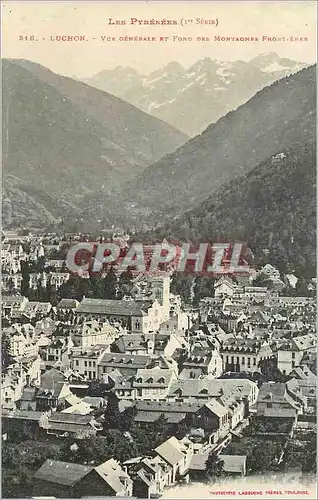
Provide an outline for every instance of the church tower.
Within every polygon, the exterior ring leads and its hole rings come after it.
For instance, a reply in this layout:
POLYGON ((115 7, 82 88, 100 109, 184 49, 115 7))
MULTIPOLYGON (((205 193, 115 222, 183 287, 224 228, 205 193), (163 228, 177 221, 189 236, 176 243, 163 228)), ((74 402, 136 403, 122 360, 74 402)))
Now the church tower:
POLYGON ((163 308, 164 317, 169 320, 170 310, 170 275, 165 275, 163 276, 156 276, 151 278, 152 298, 158 301, 163 308))

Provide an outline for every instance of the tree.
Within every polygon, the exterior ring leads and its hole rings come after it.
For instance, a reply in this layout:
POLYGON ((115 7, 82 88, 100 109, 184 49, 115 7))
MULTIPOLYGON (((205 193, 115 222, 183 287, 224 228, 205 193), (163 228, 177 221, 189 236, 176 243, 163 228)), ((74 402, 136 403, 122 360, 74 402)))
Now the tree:
POLYGON ((152 423, 139 425, 134 423, 133 422, 129 431, 130 435, 131 435, 138 450, 138 455, 148 455, 158 446, 172 435, 174 434, 171 431, 171 427, 167 425, 167 420, 163 413, 156 421, 152 423))
POLYGON ((193 300, 195 306, 197 306, 202 298, 207 297, 213 297, 214 295, 214 284, 215 280, 211 277, 205 277, 199 276, 195 278, 195 282, 193 290, 194 299, 193 300))
POLYGON ((24 466, 19 467, 14 469, 2 467, 2 493, 4 498, 31 498, 33 491, 33 476, 35 471, 29 468, 24 466))
POLYGON ((259 440, 253 440, 249 446, 248 451, 247 462, 247 466, 252 472, 256 472, 267 471, 275 469, 277 465, 278 457, 280 456, 282 449, 282 444, 276 440, 276 442, 270 441, 262 441, 262 447, 259 440))
POLYGON ((95 397, 107 397, 108 394, 110 389, 114 386, 114 383, 108 383, 108 384, 101 382, 95 381, 93 381, 89 383, 89 387, 87 393, 88 396, 95 397))
POLYGON ((22 420, 13 420, 10 422, 10 426, 8 426, 7 434, 10 443, 21 443, 32 439, 34 435, 34 429, 32 429, 32 425, 30 422, 22 420))
POLYGON ((288 256, 285 248, 281 241, 278 240, 273 244, 270 250, 270 258, 273 265, 277 267, 277 268, 281 273, 285 273, 287 269, 288 264, 288 256))
POLYGON ((316 433, 312 433, 310 436, 309 440, 305 449, 305 455, 302 462, 302 472, 305 474, 313 473, 316 474, 317 466, 317 450, 316 433))
POLYGON ((81 301, 84 296, 88 296, 90 295, 91 287, 90 280, 85 278, 81 278, 79 282, 79 297, 78 297, 81 301))
POLYGON ((206 472, 210 478, 210 479, 215 481, 216 478, 222 475, 224 463, 219 457, 216 453, 212 452, 209 455, 205 465, 206 469, 205 467, 206 472))
POLYGON ((269 359, 264 359, 259 362, 259 366, 262 374, 261 381, 268 381, 285 382, 286 378, 280 371, 278 368, 277 363, 277 358, 271 358, 269 359))
POLYGON ((90 294, 92 297, 93 298, 102 298, 103 296, 103 281, 101 277, 93 274, 90 277, 91 289, 90 294))
POLYGON ((112 267, 111 267, 108 272, 104 280, 103 281, 103 298, 108 299, 116 299, 117 293, 117 286, 118 280, 116 275, 112 267))
POLYGON ((309 296, 310 294, 308 288, 307 282, 304 278, 300 277, 297 282, 296 285, 295 290, 296 292, 296 296, 309 296))
POLYGON ((185 419, 178 424, 177 425, 174 434, 176 438, 180 440, 184 438, 188 434, 190 430, 190 426, 187 423, 185 419))
POLYGON ((158 446, 160 444, 169 437, 169 430, 167 424, 167 419, 166 419, 164 414, 161 414, 159 418, 154 422, 153 427, 153 433, 154 447, 158 446))
POLYGON ((1 354, 2 370, 6 369, 14 360, 10 354, 10 341, 8 337, 5 332, 2 333, 1 346, 1 354))
POLYGON ((67 282, 63 283, 59 289, 58 294, 61 300, 63 298, 72 299, 77 299, 79 295, 79 277, 77 276, 70 276, 70 277, 67 282))
POLYGON ((180 295, 183 301, 188 304, 192 304, 193 294, 193 290, 194 276, 186 275, 178 273, 174 273, 172 277, 171 283, 170 287, 173 294, 180 295))
POLYGON ((118 290, 121 297, 130 295, 133 285, 133 275, 130 268, 126 269, 128 270, 123 271, 119 277, 118 284, 118 290))
POLYGON ((128 408, 122 413, 120 420, 120 426, 121 430, 125 431, 129 431, 132 427, 134 422, 134 418, 136 415, 137 411, 135 407, 136 406, 132 406, 128 408))
POLYGON ((19 443, 7 442, 2 442, 2 491, 3 497, 12 498, 31 498, 33 490, 33 478, 34 474, 44 462, 47 458, 59 459, 59 447, 52 444, 48 447, 47 443, 31 440, 27 440, 19 443))
POLYGON ((7 282, 7 290, 9 294, 9 295, 13 293, 14 287, 14 282, 12 278, 9 278, 7 282))
POLYGON ((119 409, 119 400, 115 393, 111 391, 108 395, 107 406, 105 414, 105 428, 107 429, 111 428, 112 429, 117 429, 120 421, 121 417, 119 409))
POLYGON ((27 261, 25 261, 21 260, 20 262, 22 279, 21 284, 21 295, 22 295, 27 297, 29 293, 30 277, 29 270, 29 265, 27 261))
POLYGON ((138 450, 134 443, 128 440, 119 430, 113 429, 108 429, 104 436, 91 437, 80 440, 69 440, 63 443, 60 453, 60 460, 81 464, 99 465, 111 458, 123 462, 139 455, 138 450))
POLYGON ((40 256, 37 261, 36 265, 37 269, 38 272, 43 273, 45 268, 46 258, 45 256, 40 256))
POLYGON ((61 460, 74 463, 98 465, 110 458, 109 441, 106 436, 97 436, 95 437, 88 437, 81 440, 69 440, 61 447, 61 460))
POLYGON ((108 441, 111 454, 111 457, 113 457, 121 463, 132 458, 140 455, 139 450, 134 440, 125 435, 126 433, 122 434, 121 430, 115 429, 109 429, 106 434, 108 441))

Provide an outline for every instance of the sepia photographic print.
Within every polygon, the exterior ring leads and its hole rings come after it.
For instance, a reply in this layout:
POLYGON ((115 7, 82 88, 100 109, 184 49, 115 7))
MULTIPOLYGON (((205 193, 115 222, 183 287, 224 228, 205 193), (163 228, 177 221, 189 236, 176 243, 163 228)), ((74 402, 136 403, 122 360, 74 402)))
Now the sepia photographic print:
POLYGON ((6 1, 1 2, 2 52, 2 138, 1 343, 2 498, 57 499, 61 498, 110 499, 300 499, 316 499, 317 338, 316 329, 316 1, 193 1, 6 1))

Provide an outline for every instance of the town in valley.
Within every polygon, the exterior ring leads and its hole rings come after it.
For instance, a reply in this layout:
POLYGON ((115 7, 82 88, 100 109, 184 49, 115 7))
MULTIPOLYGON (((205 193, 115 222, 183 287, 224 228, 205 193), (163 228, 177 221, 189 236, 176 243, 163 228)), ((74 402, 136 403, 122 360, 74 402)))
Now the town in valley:
MULTIPOLYGON (((138 273, 131 269, 118 273, 111 266, 98 276, 86 272, 72 276, 66 264, 67 251, 76 243, 92 237, 78 232, 48 232, 39 229, 2 231, 2 453, 3 497, 110 497, 158 498, 174 486, 203 482, 215 485, 229 479, 280 475, 287 481, 279 489, 290 490, 312 484, 316 469, 316 279, 282 271, 271 262, 255 263, 244 276, 198 277, 175 272, 173 265, 164 271, 138 273)), ((96 239, 116 238, 125 247, 132 236, 112 229, 96 239)), ((144 248, 151 255, 152 245, 144 248)))

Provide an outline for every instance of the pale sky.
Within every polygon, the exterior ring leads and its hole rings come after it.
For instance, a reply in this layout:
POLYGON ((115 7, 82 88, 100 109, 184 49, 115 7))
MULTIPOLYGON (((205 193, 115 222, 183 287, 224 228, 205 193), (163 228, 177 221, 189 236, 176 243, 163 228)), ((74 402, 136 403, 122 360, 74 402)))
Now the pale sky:
POLYGON ((155 2, 133 1, 127 2, 88 1, 82 2, 6 1, 2 3, 2 57, 27 59, 40 63, 54 71, 68 76, 89 77, 103 69, 110 69, 120 65, 132 67, 146 74, 172 61, 177 61, 186 67, 205 57, 220 60, 249 60, 261 53, 270 52, 303 62, 316 62, 316 1, 234 1, 224 1, 155 2), (131 16, 140 20, 161 19, 174 19, 179 23, 175 26, 138 26, 129 24, 131 16), (259 37, 259 42, 216 42, 213 36, 230 36, 259 37), (78 42, 50 41, 50 37, 84 35, 86 41, 78 42), (117 39, 126 36, 156 37, 156 41, 126 42, 117 39), (218 21, 218 26, 196 24, 196 18, 218 21), (262 36, 273 37, 285 37, 285 41, 262 41, 262 36), (109 18, 126 21, 127 25, 109 25, 109 18), (173 41, 172 36, 192 37, 192 41, 173 41), (37 41, 25 41, 18 38, 33 35, 37 41), (102 41, 101 36, 116 37, 115 41, 102 41), (197 36, 210 38, 209 42, 197 41, 197 36), (181 20, 193 20, 188 25, 180 25, 181 20), (159 41, 160 36, 170 37, 167 42, 159 41), (307 41, 294 40, 307 37, 307 41))

